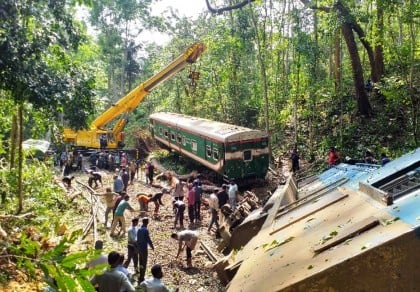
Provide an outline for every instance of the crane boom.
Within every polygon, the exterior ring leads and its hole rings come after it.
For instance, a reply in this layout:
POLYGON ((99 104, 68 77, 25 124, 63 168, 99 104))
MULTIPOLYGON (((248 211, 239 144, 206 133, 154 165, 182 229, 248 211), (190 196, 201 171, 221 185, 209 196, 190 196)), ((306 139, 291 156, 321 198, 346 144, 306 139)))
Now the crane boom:
POLYGON ((206 48, 204 44, 200 42, 196 42, 188 48, 168 65, 144 82, 139 85, 100 115, 91 123, 89 130, 81 130, 76 132, 69 128, 64 129, 63 138, 64 142, 72 144, 77 147, 94 148, 104 148, 100 144, 100 138, 106 136, 107 148, 119 148, 123 146, 123 137, 122 132, 127 122, 127 117, 138 105, 144 98, 149 93, 157 86, 183 69, 189 64, 194 63, 200 56, 206 48), (117 121, 112 130, 103 128, 120 116, 122 117, 117 121))

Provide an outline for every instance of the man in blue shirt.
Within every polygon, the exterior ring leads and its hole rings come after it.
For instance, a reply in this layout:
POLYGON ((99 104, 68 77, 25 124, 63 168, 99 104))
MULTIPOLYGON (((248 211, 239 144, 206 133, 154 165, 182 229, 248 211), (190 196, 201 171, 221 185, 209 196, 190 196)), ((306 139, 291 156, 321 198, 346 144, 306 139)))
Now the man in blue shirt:
POLYGON ((137 235, 137 244, 139 255, 140 273, 138 282, 140 283, 144 281, 144 278, 147 264, 148 252, 148 245, 150 246, 153 251, 154 251, 154 247, 152 242, 150 238, 149 232, 147 228, 148 222, 149 224, 149 219, 145 217, 145 218, 142 219, 142 225, 139 229, 137 235))
POLYGON ((121 194, 124 190, 124 184, 122 180, 118 175, 114 175, 113 178, 113 192, 121 194))

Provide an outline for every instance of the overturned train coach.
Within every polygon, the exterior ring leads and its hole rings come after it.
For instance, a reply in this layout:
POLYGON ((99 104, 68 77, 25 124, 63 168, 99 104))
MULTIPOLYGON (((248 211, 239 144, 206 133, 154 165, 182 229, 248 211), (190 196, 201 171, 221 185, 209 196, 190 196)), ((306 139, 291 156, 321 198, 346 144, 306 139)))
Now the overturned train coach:
POLYGON ((374 164, 339 164, 317 175, 296 181, 294 176, 290 177, 287 182, 275 191, 263 208, 253 210, 243 222, 235 228, 231 234, 230 245, 235 251, 216 264, 216 270, 221 280, 227 284, 227 292, 282 291, 337 291, 341 292, 366 291, 420 291, 420 148, 391 161, 382 167, 374 164))
POLYGON ((216 172, 225 178, 233 179, 256 178, 264 178, 268 170, 269 160, 268 135, 264 132, 234 125, 175 113, 164 112, 161 112, 150 115, 150 130, 155 140, 187 157, 216 172))

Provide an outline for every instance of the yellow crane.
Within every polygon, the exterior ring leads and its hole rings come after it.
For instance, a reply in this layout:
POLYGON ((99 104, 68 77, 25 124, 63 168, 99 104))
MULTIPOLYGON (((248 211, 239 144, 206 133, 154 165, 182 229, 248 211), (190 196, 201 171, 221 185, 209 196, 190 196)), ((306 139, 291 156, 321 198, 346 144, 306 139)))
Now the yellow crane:
POLYGON ((202 43, 196 42, 188 48, 182 54, 153 76, 139 85, 104 112, 92 122, 89 129, 76 131, 66 127, 63 132, 63 142, 71 145, 77 148, 99 148, 116 149, 124 147, 124 134, 123 130, 128 120, 127 119, 130 113, 134 110, 147 94, 151 92, 154 88, 183 69, 189 64, 194 63, 200 56, 207 47, 202 43), (119 117, 112 129, 106 129, 105 127, 119 117))

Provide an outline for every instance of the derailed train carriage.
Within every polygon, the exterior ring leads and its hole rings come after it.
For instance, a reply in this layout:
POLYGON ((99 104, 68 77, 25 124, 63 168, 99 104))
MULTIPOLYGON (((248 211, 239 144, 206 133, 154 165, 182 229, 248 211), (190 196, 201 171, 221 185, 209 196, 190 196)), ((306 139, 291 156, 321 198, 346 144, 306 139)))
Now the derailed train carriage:
POLYGON ((165 112, 160 112, 150 115, 150 130, 155 140, 189 158, 214 171, 227 179, 264 178, 267 172, 269 163, 269 157, 268 136, 265 132, 220 122, 175 113, 165 112))
POLYGON ((420 286, 419 272, 420 268, 420 147, 418 149, 388 163, 384 166, 365 164, 350 165, 343 163, 313 177, 297 182, 292 176, 285 185, 277 190, 262 209, 254 210, 238 228, 250 238, 246 243, 233 247, 236 251, 218 262, 215 267, 221 280, 228 286, 226 291, 418 291, 420 286), (261 222, 257 228, 256 223, 261 222))

